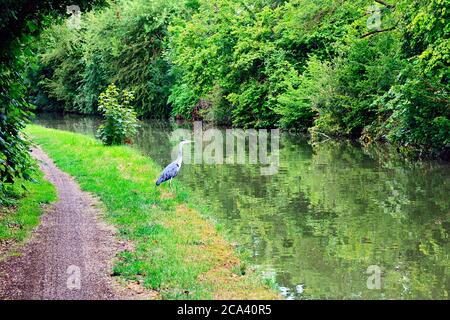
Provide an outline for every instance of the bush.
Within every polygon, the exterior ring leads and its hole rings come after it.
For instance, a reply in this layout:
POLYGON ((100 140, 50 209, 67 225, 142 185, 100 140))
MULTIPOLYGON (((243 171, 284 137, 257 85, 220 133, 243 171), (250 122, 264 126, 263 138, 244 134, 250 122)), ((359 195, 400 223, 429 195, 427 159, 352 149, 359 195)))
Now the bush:
POLYGON ((222 88, 216 84, 206 98, 206 108, 199 110, 200 117, 208 122, 220 125, 231 125, 231 114, 230 110, 231 108, 229 104, 224 97, 222 88))
POLYGON ((393 33, 386 33, 370 39, 354 39, 346 45, 346 52, 333 60, 328 70, 323 69, 327 74, 316 72, 312 74, 312 82, 317 88, 308 95, 312 97, 323 91, 322 104, 312 106, 318 112, 319 118, 315 120, 315 130, 333 135, 346 135, 358 138, 365 128, 374 124, 378 126, 383 123, 377 123, 383 115, 382 106, 372 103, 376 98, 386 93, 393 85, 397 84, 398 76, 404 65, 399 53, 401 44, 397 35, 393 33), (319 80, 325 76, 329 78, 325 83, 319 80))
POLYGON ((105 119, 103 123, 99 128, 98 135, 104 145, 118 145, 127 143, 131 143, 131 139, 136 133, 138 126, 138 121, 135 112, 130 105, 134 98, 133 94, 126 90, 121 91, 113 84, 108 86, 105 92, 101 93, 99 97, 99 109, 104 115, 105 119))
POLYGON ((281 117, 279 124, 285 128, 298 128, 307 129, 312 125, 314 117, 318 115, 315 113, 326 108, 325 104, 327 97, 331 95, 329 91, 329 84, 331 77, 332 71, 329 64, 320 62, 314 55, 307 63, 306 69, 301 76, 294 70, 285 82, 286 91, 280 95, 278 101, 279 103, 275 110, 281 117))
POLYGON ((445 157, 445 153, 450 149, 450 110, 449 106, 450 96, 450 91, 441 85, 438 80, 424 78, 414 72, 415 76, 410 75, 404 84, 392 88, 380 101, 390 113, 390 117, 388 118, 384 127, 385 129, 387 140, 400 146, 402 150, 414 153, 419 152, 426 155, 435 155, 445 157))

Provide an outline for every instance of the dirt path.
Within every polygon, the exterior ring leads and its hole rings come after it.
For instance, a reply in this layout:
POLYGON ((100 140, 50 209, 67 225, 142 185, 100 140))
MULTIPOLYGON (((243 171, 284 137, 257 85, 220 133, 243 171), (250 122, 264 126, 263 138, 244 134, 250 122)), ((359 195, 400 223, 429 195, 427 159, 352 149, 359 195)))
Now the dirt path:
POLYGON ((95 207, 97 201, 88 193, 81 191, 77 183, 67 174, 58 169, 47 155, 39 149, 33 149, 32 155, 40 162, 41 169, 45 174, 47 179, 56 186, 59 196, 58 202, 54 204, 42 218, 41 224, 35 231, 31 240, 21 251, 21 255, 8 258, 0 264, 0 299, 119 299, 110 275, 110 262, 114 257, 119 246, 114 237, 114 232, 97 218, 101 211, 95 207))

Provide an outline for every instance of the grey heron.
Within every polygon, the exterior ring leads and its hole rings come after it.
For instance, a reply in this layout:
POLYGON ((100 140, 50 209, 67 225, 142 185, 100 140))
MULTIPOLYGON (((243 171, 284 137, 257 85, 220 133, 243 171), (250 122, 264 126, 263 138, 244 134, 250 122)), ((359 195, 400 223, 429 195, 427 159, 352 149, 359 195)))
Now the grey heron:
POLYGON ((175 178, 180 170, 182 164, 183 150, 183 145, 188 143, 192 143, 193 141, 188 140, 184 140, 180 142, 178 156, 176 160, 165 167, 160 176, 156 182, 156 186, 158 186, 162 183, 168 180, 169 180, 170 186, 171 186, 172 179, 175 178))

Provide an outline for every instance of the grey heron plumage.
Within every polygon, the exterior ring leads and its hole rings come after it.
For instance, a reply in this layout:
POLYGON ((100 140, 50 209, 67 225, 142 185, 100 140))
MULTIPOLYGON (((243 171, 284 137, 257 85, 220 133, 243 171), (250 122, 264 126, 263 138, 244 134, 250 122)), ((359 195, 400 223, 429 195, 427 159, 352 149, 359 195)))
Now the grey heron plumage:
POLYGON ((156 186, 158 186, 162 183, 169 180, 171 184, 171 179, 175 178, 180 170, 182 163, 182 159, 183 155, 182 151, 183 149, 183 145, 194 141, 184 140, 180 142, 179 147, 179 151, 178 156, 176 160, 165 167, 160 176, 156 182, 156 186))

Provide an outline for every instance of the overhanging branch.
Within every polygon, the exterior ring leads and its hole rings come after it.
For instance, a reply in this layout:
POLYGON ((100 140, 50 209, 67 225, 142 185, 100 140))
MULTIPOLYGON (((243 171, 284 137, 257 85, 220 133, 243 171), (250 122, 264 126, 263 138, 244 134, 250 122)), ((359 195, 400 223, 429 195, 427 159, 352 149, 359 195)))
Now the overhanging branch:
POLYGON ((391 27, 386 29, 374 30, 365 34, 361 36, 361 38, 365 38, 375 34, 386 32, 392 31, 393 30, 397 27, 398 23, 398 22, 393 26, 391 27))
POLYGON ((388 3, 383 0, 373 0, 376 2, 383 5, 388 8, 394 8, 395 6, 396 5, 392 5, 388 3))

